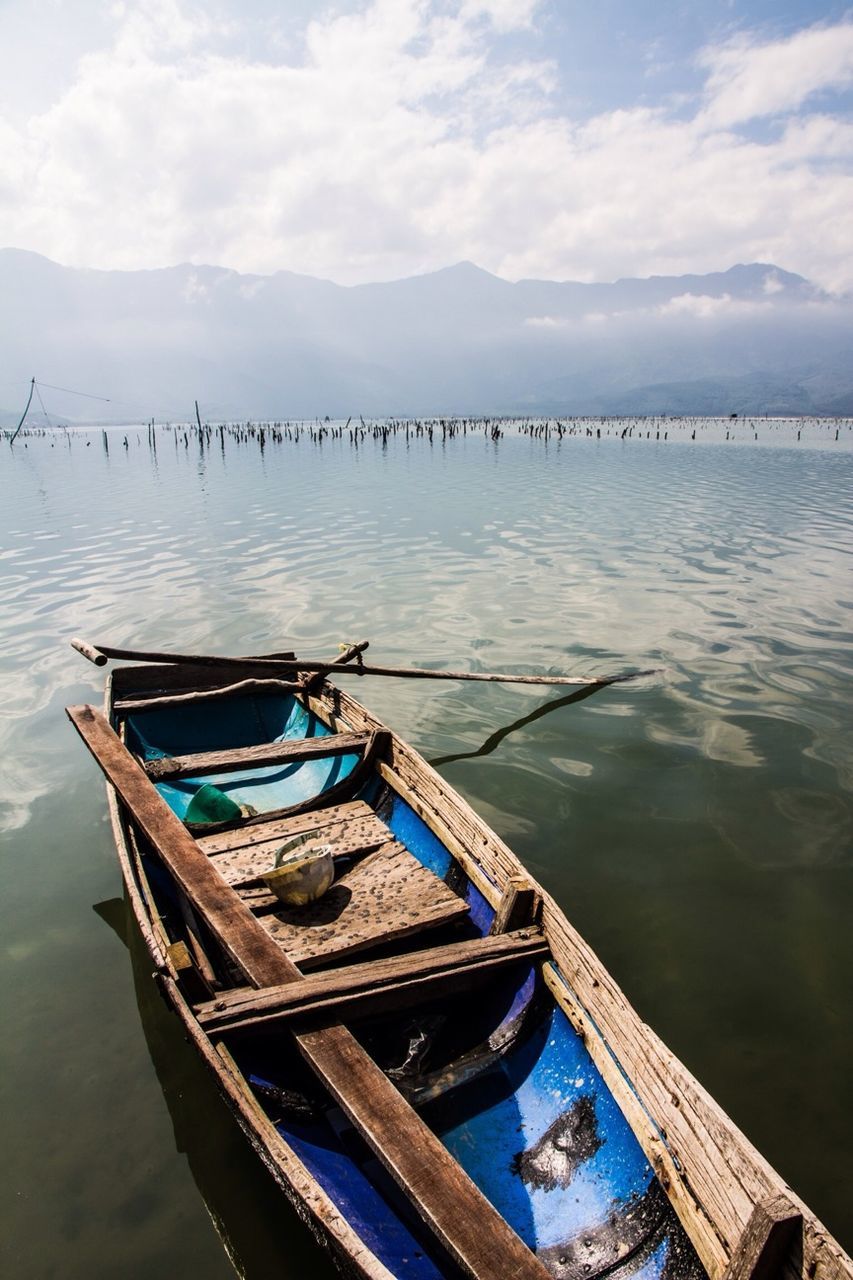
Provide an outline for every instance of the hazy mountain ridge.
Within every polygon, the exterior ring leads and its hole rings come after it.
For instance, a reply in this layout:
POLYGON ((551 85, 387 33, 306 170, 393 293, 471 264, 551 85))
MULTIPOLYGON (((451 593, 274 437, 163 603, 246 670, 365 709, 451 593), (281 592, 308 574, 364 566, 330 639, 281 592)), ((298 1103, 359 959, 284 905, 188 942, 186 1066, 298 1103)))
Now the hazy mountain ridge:
POLYGON ((295 417, 436 413, 754 412, 847 413, 853 401, 853 301, 831 297, 802 278, 770 264, 744 264, 706 275, 619 280, 611 284, 526 280, 510 283, 468 262, 405 280, 347 287, 286 271, 264 276, 189 264, 155 270, 127 272, 64 268, 31 252, 0 249, 0 344, 4 369, 0 420, 18 418, 30 376, 110 398, 110 405, 51 392, 47 406, 52 416, 101 421, 187 418, 197 397, 208 418, 295 417))

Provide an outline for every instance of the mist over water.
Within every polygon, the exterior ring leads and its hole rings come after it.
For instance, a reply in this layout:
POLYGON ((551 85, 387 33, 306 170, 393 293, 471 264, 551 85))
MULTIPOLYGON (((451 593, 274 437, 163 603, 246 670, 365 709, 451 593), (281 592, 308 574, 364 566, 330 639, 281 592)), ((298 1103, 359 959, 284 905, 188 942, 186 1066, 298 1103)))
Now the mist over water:
POLYGON ((323 1259, 277 1200, 148 984, 144 954, 133 967, 118 937, 126 928, 100 776, 61 713, 66 702, 101 699, 101 675, 66 646, 71 634, 118 645, 228 653, 294 648, 306 656, 333 655, 339 642, 369 638, 376 663, 595 675, 655 667, 656 674, 569 703, 566 690, 349 678, 346 685, 437 765, 556 896, 642 1013, 847 1247, 853 1245, 853 1119, 848 1099, 853 1033, 853 739, 853 452, 850 429, 819 424, 743 427, 701 422, 656 435, 527 437, 507 428, 497 441, 478 430, 443 443, 420 436, 269 443, 159 431, 100 432, 21 437, 0 463, 4 535, 0 552, 0 769, 3 1067, 0 1079, 10 1142, 2 1173, 8 1275, 232 1274, 195 1183, 199 1183, 246 1276, 282 1275, 325 1274, 323 1259))

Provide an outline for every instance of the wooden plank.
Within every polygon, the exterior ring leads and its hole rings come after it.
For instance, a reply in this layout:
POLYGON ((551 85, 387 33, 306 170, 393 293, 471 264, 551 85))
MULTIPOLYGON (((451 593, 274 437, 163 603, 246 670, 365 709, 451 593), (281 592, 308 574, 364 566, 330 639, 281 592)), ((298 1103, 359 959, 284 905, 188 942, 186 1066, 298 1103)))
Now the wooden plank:
POLYGON ((339 781, 316 795, 291 805, 264 813, 223 822, 202 824, 188 823, 189 830, 205 834, 254 827, 276 820, 323 809, 339 803, 342 799, 351 797, 371 775, 378 762, 378 758, 385 749, 388 739, 388 730, 379 729, 371 733, 360 757, 348 774, 339 781))
POLYGON ((490 930, 490 934, 500 934, 532 924, 541 905, 541 900, 530 880, 525 876, 514 876, 507 881, 490 930))
POLYGON ((278 843, 309 830, 323 830, 330 825, 348 823, 352 820, 375 816, 372 809, 362 800, 352 800, 340 804, 290 817, 271 819, 260 828, 256 826, 249 829, 242 827, 209 835, 201 835, 196 838, 200 848, 210 856, 253 847, 260 838, 278 843))
MULTIPOLYGON (((247 655, 241 656, 174 654, 152 651, 133 650, 101 645, 86 645, 87 648, 107 659, 127 661, 138 663, 153 663, 174 666, 181 665, 231 669, 242 666, 259 667, 277 666, 283 662, 287 669, 292 669, 295 663, 295 653, 291 651, 260 655, 247 655)), ((71 643, 82 652, 79 641, 72 639, 71 643)))
POLYGON ((225 1043, 220 1041, 214 1045, 199 1028, 185 1001, 175 997, 174 983, 164 985, 167 995, 172 1001, 184 1023, 188 1037, 215 1076, 219 1088, 224 1091, 249 1142, 284 1192, 297 1212, 324 1246, 330 1247, 341 1271, 364 1280, 398 1280, 378 1259, 353 1228, 344 1215, 282 1137, 246 1081, 225 1043))
MULTIPOLYGON (((322 1030, 294 1035, 300 1051, 434 1233, 467 1274, 480 1280, 500 1275, 503 1280, 548 1280, 549 1274, 348 1031, 340 1025, 322 1030)), ((68 708, 68 716, 137 824, 182 886, 192 890, 193 902, 251 982, 259 986, 301 981, 303 977, 221 878, 100 713, 88 705, 68 708)))
POLYGON ((195 1006, 200 1023, 210 1034, 261 1027, 299 1015, 333 1014, 339 1020, 405 1007, 474 985, 505 966, 547 957, 548 946, 540 930, 524 929, 516 932, 464 941, 408 954, 356 964, 312 975, 299 982, 257 992, 246 990, 195 1006))
POLYGON ((465 844, 457 837, 450 824, 443 819, 414 787, 408 784, 394 768, 380 760, 377 765, 377 770, 383 779, 414 811, 445 846, 489 903, 497 909, 502 894, 496 883, 487 873, 465 844))
MULTIPOLYGON (((317 832, 316 842, 330 845, 334 857, 353 857, 371 852, 394 838, 382 821, 365 806, 368 816, 355 818, 349 822, 339 822, 320 827, 307 826, 303 834, 317 832)), ((232 850, 211 856, 213 864, 226 881, 236 889, 261 884, 262 873, 273 868, 276 851, 282 846, 282 836, 271 839, 263 839, 254 846, 232 850)))
POLYGON ((200 753, 175 757, 165 757, 143 763, 144 771, 155 781, 172 780, 234 770, 239 771, 281 764, 297 763, 325 757, 331 758, 361 752, 369 742, 369 734, 327 734, 316 737, 260 744, 246 747, 200 753))
POLYGON ((550 1273, 513 1232, 445 1148, 387 1080, 383 1073, 346 1029, 338 1026, 320 1031, 299 1033, 296 1040, 304 1057, 324 1079, 338 1104, 397 1182, 418 1207, 425 1221, 466 1273, 482 1280, 550 1280, 550 1273))
POLYGON ((186 894, 179 892, 177 896, 180 911, 187 933, 188 944, 193 956, 200 975, 211 991, 218 990, 222 984, 218 979, 201 940, 198 920, 186 894))
POLYGON ((255 985, 266 985, 273 981, 283 982, 301 976, 293 963, 275 947, 275 961, 269 945, 269 936, 251 912, 218 874, 186 828, 159 794, 142 769, 103 717, 91 706, 67 708, 67 714, 109 781, 131 813, 135 824, 169 867, 177 883, 190 899, 226 952, 255 985))
POLYGON ((109 678, 113 701, 122 698, 141 698, 171 692, 186 692, 204 689, 222 688, 224 678, 229 682, 258 677, 257 667, 241 667, 230 669, 226 674, 221 669, 202 666, 152 665, 112 668, 109 678))
POLYGON ((356 865, 331 886, 323 898, 306 907, 293 908, 281 907, 273 914, 260 917, 264 928, 298 965, 308 967, 350 954, 381 942, 391 941, 462 918, 469 910, 467 903, 456 895, 401 844, 391 841, 356 865))
POLYGON ((796 1246, 798 1237, 802 1248, 803 1216, 785 1195, 778 1194, 756 1205, 724 1275, 724 1280, 777 1280, 782 1274, 786 1260, 796 1246))

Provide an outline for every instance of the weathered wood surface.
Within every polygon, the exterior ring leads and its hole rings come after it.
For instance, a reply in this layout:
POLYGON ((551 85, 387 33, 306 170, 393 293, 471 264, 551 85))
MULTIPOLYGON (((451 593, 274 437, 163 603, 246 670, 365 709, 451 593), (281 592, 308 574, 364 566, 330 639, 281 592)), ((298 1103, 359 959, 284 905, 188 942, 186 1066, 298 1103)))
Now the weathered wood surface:
POLYGON ((201 1030, 173 982, 166 980, 162 984, 166 997, 175 1007, 183 1022, 188 1037, 225 1093, 249 1142, 300 1216, 323 1245, 332 1248, 346 1275, 353 1274, 366 1280, 397 1280, 364 1243, 335 1204, 275 1128, 236 1064, 226 1044, 222 1040, 214 1045, 201 1030))
POLYGON ((255 985, 265 985, 272 980, 284 982, 298 973, 294 965, 276 948, 281 960, 276 978, 270 979, 271 957, 268 934, 197 846, 193 837, 159 794, 142 769, 103 717, 93 708, 85 705, 67 708, 67 714, 109 781, 132 815, 135 825, 167 864, 180 888, 184 891, 226 952, 255 985))
MULTIPOLYGON (((591 1015, 591 1024, 600 1030, 605 1051, 614 1057, 632 1083, 639 1106, 635 1111, 622 1107, 642 1144, 658 1144, 666 1175, 663 1185, 712 1280, 720 1280, 756 1205, 777 1192, 788 1193, 804 1215, 803 1266, 786 1263, 785 1280, 853 1280, 853 1262, 806 1206, 793 1195, 776 1172, 684 1066, 638 1016, 611 975, 569 922, 556 902, 536 884, 543 897, 542 924, 556 962, 567 979, 577 1006, 591 1015)), ((404 741, 393 734, 380 772, 413 806, 458 859, 491 904, 497 908, 504 885, 514 876, 528 874, 514 854, 457 793, 404 741)), ((326 687, 307 702, 334 729, 366 730, 379 723, 356 699, 337 687, 326 687)))
MULTIPOLYGON (((542 970, 545 982, 583 1041, 592 1059, 634 1132, 651 1166, 680 1216, 690 1217, 695 1209, 694 1199, 685 1188, 681 1174, 660 1131, 653 1122, 592 1019, 578 1002, 555 966, 546 964, 542 970)), ((706 1220, 703 1239, 707 1251, 717 1250, 719 1243, 710 1222, 706 1220)))
POLYGON ((368 646, 365 641, 332 662, 275 655, 257 658, 175 654, 126 650, 99 645, 89 646, 106 657, 143 662, 182 665, 229 667, 252 667, 260 671, 299 672, 308 675, 334 676, 338 674, 372 675, 389 677, 512 683, 548 686, 555 685, 579 686, 608 684, 625 681, 654 672, 642 671, 591 677, 575 677, 563 675, 533 675, 445 670, 396 666, 359 665, 347 666, 350 659, 368 646))
POLYGON ((434 810, 414 788, 407 785, 397 771, 383 761, 377 763, 377 771, 390 788, 403 798, 445 846, 489 903, 496 908, 500 903, 501 892, 496 883, 486 871, 481 863, 455 834, 451 828, 434 810))
POLYGON ((543 933, 534 929, 523 929, 517 932, 459 942, 398 956, 363 962, 309 976, 302 982, 256 992, 245 990, 213 999, 195 1007, 201 1024, 211 1034, 268 1026, 270 1022, 308 1015, 330 1015, 341 1021, 401 1008, 410 1008, 420 1002, 464 990, 493 975, 499 969, 544 958, 549 952, 543 933))
POLYGON ((212 964, 205 950, 201 940, 199 923, 194 911, 186 895, 181 892, 178 896, 179 909, 187 932, 188 943, 198 970, 202 979, 211 990, 216 990, 222 985, 217 978, 212 964))
MULTIPOLYGON (((195 655, 185 654, 168 654, 157 651, 142 651, 88 643, 73 637, 71 643, 74 648, 88 656, 84 649, 100 656, 104 662, 109 659, 130 661, 138 663, 152 663, 172 665, 185 665, 228 668, 243 666, 277 666, 283 661, 292 667, 296 655, 291 651, 274 653, 266 655, 238 656, 195 655)), ((102 661, 96 665, 103 665, 102 661)))
POLYGON ((369 641, 364 641, 349 646, 342 651, 337 658, 330 662, 328 666, 315 672, 305 680, 304 685, 305 690, 313 691, 321 686, 325 679, 330 666, 343 666, 357 658, 359 664, 363 661, 361 655, 369 646, 369 641))
POLYGON ((514 876, 507 880, 490 930, 491 934, 501 934, 532 924, 541 907, 541 900, 535 888, 527 876, 514 876))
POLYGON ((786 1195, 780 1194, 756 1205, 731 1259, 723 1280, 777 1280, 793 1251, 802 1250, 803 1216, 786 1195))
POLYGON ((145 772, 155 781, 165 781, 229 771, 241 771, 269 766, 293 764, 327 757, 332 758, 362 751, 370 740, 370 735, 363 733, 345 733, 259 744, 252 746, 155 759, 144 763, 145 772))
MULTIPOLYGON (((471 681, 508 683, 543 686, 596 686, 628 681, 643 675, 654 674, 650 670, 591 677, 575 677, 563 675, 527 675, 511 673, 494 673, 403 667, 393 667, 361 664, 348 669, 331 666, 326 668, 326 675, 348 674, 413 679, 471 681)), ((309 671, 313 670, 313 665, 299 662, 300 668, 309 671)))
POLYGON ((385 1075, 343 1027, 299 1034, 298 1041, 303 1055, 325 1079, 342 1110, 421 1211, 422 1215, 453 1257, 469 1274, 488 1280, 550 1279, 550 1272, 520 1240, 426 1126, 420 1126, 431 1141, 424 1144, 411 1120, 418 1118, 396 1089, 389 1089, 385 1075), (393 1143, 387 1141, 387 1134, 394 1134, 393 1143))
MULTIPOLYGON (((300 1051, 426 1222, 467 1274, 482 1280, 499 1274, 507 1280, 548 1280, 546 1271, 353 1037, 343 1026, 294 1035, 300 1051)), ((68 707, 68 716, 139 827, 182 887, 186 888, 210 928, 254 986, 268 986, 303 980, 300 972, 224 882, 105 720, 93 707, 68 707)))
MULTIPOLYGON (((304 833, 316 831, 316 844, 329 844, 334 857, 352 857, 368 854, 393 838, 388 828, 368 808, 366 817, 358 816, 347 822, 339 822, 316 828, 307 826, 304 833)), ((223 852, 212 856, 213 864, 226 881, 237 889, 261 885, 263 873, 273 868, 275 855, 283 843, 282 836, 271 839, 263 839, 253 846, 223 852)))
POLYGON ((305 967, 348 955, 378 943, 391 941, 462 918, 469 907, 402 845, 392 841, 364 859, 338 879, 321 899, 306 907, 295 908, 279 907, 274 914, 259 917, 263 926, 295 963, 305 967))
POLYGON ((110 712, 115 700, 125 697, 141 698, 169 692, 188 692, 205 689, 221 689, 224 683, 263 676, 270 677, 268 672, 259 673, 256 667, 239 666, 224 672, 221 668, 192 665, 179 665, 175 666, 153 664, 149 665, 127 667, 117 666, 110 670, 109 681, 111 691, 110 712))
POLYGON ((190 830, 199 834, 211 834, 245 828, 254 828, 260 825, 306 813, 313 813, 337 804, 355 794, 371 774, 380 755, 384 752, 388 739, 388 731, 381 727, 371 733, 360 757, 348 774, 339 781, 312 797, 279 809, 218 823, 188 824, 190 830))
POLYGON ((108 659, 106 655, 85 641, 78 637, 72 637, 70 641, 71 646, 84 657, 93 664, 100 667, 106 665, 108 659))
MULTIPOLYGON (((234 829, 197 837, 198 844, 208 855, 214 856, 224 852, 258 848, 269 841, 277 846, 292 837, 310 830, 324 831, 329 827, 341 825, 347 827, 353 822, 365 822, 376 818, 373 810, 361 800, 353 800, 289 817, 268 819, 262 827, 238 827, 234 829)), ((388 829, 382 823, 382 830, 386 833, 384 838, 389 839, 388 829)))

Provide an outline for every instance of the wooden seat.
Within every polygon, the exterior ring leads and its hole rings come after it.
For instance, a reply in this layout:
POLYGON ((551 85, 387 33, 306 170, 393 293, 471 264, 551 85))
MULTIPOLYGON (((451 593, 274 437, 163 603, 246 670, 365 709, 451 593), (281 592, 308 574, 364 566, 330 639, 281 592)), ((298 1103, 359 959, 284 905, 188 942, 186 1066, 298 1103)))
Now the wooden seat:
POLYGON ((468 911, 467 905, 395 840, 390 830, 364 801, 354 801, 327 809, 273 821, 263 826, 263 839, 252 841, 260 832, 257 826, 200 837, 199 846, 209 855, 212 865, 253 911, 260 915, 262 924, 295 963, 307 968, 460 918, 468 911), (346 871, 314 906, 287 909, 267 888, 260 876, 272 867, 275 853, 284 840, 315 830, 318 842, 331 845, 334 857, 363 857, 363 863, 346 871))
POLYGON ((245 888, 260 884, 260 874, 272 866, 275 853, 285 840, 309 832, 316 832, 318 842, 329 844, 335 857, 353 857, 371 852, 393 838, 388 828, 363 801, 353 801, 326 809, 272 821, 264 825, 262 830, 257 826, 237 829, 199 838, 198 844, 211 858, 215 867, 227 882, 236 888, 245 888))
MULTIPOLYGON (((259 916, 262 925, 293 962, 306 968, 459 919, 468 912, 468 906, 402 845, 392 840, 383 845, 337 880, 321 899, 308 907, 290 908, 280 906, 275 912, 259 916)), ((256 911, 260 904, 256 901, 251 904, 256 911)))
POLYGON ((470 989, 508 966, 534 963, 550 955, 545 937, 539 929, 529 928, 518 931, 469 939, 406 954, 352 964, 311 975, 300 982, 257 990, 245 987, 217 995, 194 1006, 200 1023, 210 1035, 266 1028, 272 1023, 319 1015, 349 1020, 402 1008, 411 1009, 416 1003, 470 989))
POLYGON ((155 781, 171 781, 188 777, 200 777, 208 774, 292 764, 317 759, 364 752, 372 736, 366 733, 341 733, 260 744, 173 757, 168 756, 143 763, 144 771, 155 781))

